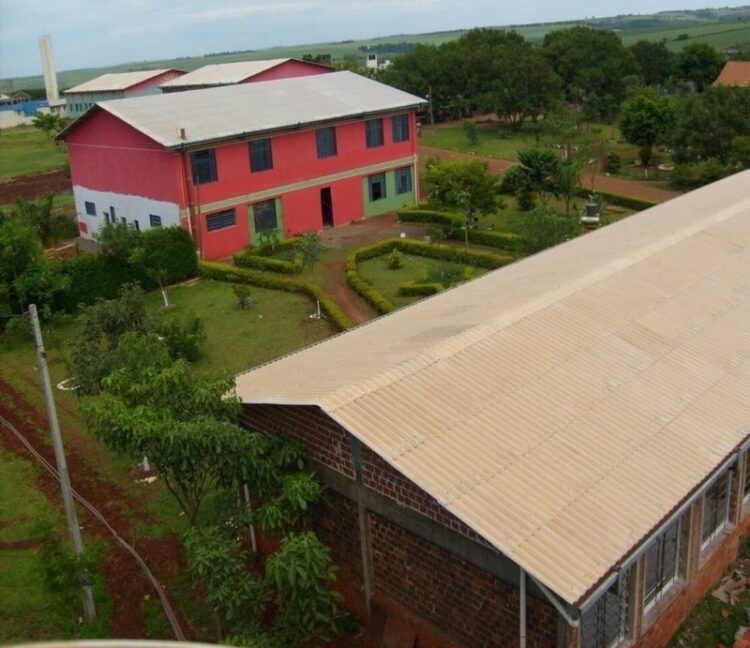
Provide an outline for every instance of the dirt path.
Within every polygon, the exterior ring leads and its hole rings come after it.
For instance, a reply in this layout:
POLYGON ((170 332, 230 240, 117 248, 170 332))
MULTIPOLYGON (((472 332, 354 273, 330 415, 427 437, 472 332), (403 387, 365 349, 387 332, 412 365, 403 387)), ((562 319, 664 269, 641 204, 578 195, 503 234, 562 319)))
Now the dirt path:
MULTIPOLYGON (((604 192, 631 197, 656 203, 663 203, 682 194, 681 193, 653 186, 646 182, 597 174, 595 182, 596 188, 604 192)), ((457 160, 467 159, 483 161, 487 163, 490 170, 494 172, 504 172, 516 162, 507 160, 467 154, 455 151, 422 145, 419 144, 419 155, 424 158, 431 157, 437 157, 442 159, 457 160)))
POLYGON ((323 287, 326 292, 348 316, 356 324, 361 324, 375 318, 377 315, 370 307, 366 305, 347 283, 345 277, 345 258, 338 256, 326 266, 324 283, 323 287))
MULTIPOLYGON (((118 485, 101 477, 90 457, 79 446, 68 439, 66 451, 72 486, 98 509, 121 536, 131 542, 160 581, 162 588, 178 576, 183 567, 179 543, 173 535, 157 540, 146 538, 132 542, 134 530, 132 520, 149 521, 149 516, 139 501, 135 500, 118 485)), ((106 545, 103 572, 107 589, 113 601, 110 635, 117 638, 143 638, 145 629, 141 605, 146 596, 154 597, 154 592, 135 561, 112 537, 110 533, 83 510, 79 508, 79 522, 86 535, 101 539, 106 545)), ((54 453, 47 439, 45 416, 8 383, 0 378, 0 414, 15 426, 47 461, 55 465, 54 453)), ((62 510, 62 502, 58 482, 46 472, 39 471, 38 485, 50 502, 62 510)), ((29 459, 28 453, 13 434, 4 426, 0 426, 0 444, 15 454, 29 459)), ((185 632, 190 630, 178 612, 185 632)))

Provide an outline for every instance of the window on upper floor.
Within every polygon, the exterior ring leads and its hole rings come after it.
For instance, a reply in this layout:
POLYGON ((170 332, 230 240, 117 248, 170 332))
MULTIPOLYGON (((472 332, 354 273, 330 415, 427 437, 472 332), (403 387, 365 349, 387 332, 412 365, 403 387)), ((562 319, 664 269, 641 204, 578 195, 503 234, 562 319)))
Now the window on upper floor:
POLYGON ((161 216, 153 214, 149 214, 149 222, 151 227, 161 227, 162 225, 162 220, 161 216))
POLYGON ((365 126, 366 144, 367 148, 373 148, 382 146, 384 144, 383 131, 383 120, 379 118, 365 121, 365 126))
POLYGON ((620 573, 618 577, 607 590, 603 592, 595 602, 582 613, 580 624, 581 648, 611 648, 621 645, 630 638, 633 613, 632 589, 631 585, 634 570, 632 566, 628 569, 620 573))
POLYGON ((336 131, 335 127, 325 127, 316 130, 317 154, 318 158, 326 158, 338 155, 337 154, 336 131))
POLYGON ((387 198, 386 197, 386 187, 385 174, 382 173, 368 176, 368 187, 369 199, 371 202, 387 198))
POLYGON ((234 226, 236 223, 236 217, 235 208, 208 215, 206 218, 207 231, 214 231, 234 226))
POLYGON ((403 114, 399 115, 392 116, 392 122, 393 142, 396 143, 406 141, 408 141, 410 136, 409 131, 409 121, 408 114, 403 114))
POLYGON ((96 216, 96 207, 95 203, 89 201, 85 201, 84 206, 86 215, 96 216))
POLYGON ((207 149, 191 153, 191 159, 193 183, 197 185, 213 182, 218 180, 217 168, 214 149, 207 149))
POLYGON ((256 233, 260 233, 278 229, 278 223, 276 205, 276 200, 272 199, 257 203, 252 206, 254 229, 256 233))
POLYGON ((410 166, 397 169, 394 171, 395 179, 396 194, 401 194, 410 193, 413 187, 412 180, 412 170, 410 166))
POLYGON ((254 140, 249 143, 250 165, 252 172, 258 172, 268 170, 273 168, 272 150, 270 137, 258 140, 254 140))

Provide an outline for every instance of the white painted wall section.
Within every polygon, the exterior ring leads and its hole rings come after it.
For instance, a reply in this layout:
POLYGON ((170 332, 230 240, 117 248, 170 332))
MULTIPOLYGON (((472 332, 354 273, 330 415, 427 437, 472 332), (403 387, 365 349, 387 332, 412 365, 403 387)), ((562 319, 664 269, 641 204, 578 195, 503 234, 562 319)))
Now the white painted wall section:
POLYGON ((73 185, 75 205, 78 221, 86 224, 87 232, 80 235, 86 238, 93 238, 97 231, 107 222, 113 208, 118 223, 124 221, 132 225, 137 221, 140 230, 150 229, 150 215, 161 216, 161 226, 166 227, 180 225, 179 207, 177 203, 156 200, 140 196, 121 194, 90 189, 79 185, 73 185), (86 202, 93 203, 97 215, 86 214, 86 202))

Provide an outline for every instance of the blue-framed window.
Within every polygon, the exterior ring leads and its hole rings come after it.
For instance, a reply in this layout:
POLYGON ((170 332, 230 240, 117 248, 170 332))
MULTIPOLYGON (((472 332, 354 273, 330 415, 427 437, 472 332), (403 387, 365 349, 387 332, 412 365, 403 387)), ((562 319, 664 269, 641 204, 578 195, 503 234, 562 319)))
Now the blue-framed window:
POLYGON ((271 141, 269 137, 264 139, 256 140, 249 142, 250 166, 252 172, 258 172, 268 170, 273 168, 273 163, 271 141))
POLYGON ((337 154, 336 132, 335 127, 324 127, 316 130, 317 154, 318 158, 325 158, 338 155, 337 154))
POLYGON ((395 182, 396 194, 401 194, 410 193, 413 187, 412 178, 412 169, 410 166, 401 168, 395 170, 395 182))
POLYGON ((392 135, 394 143, 408 141, 410 137, 409 128, 409 121, 408 114, 403 114, 399 115, 392 116, 392 135))
POLYGON ((95 203, 89 201, 85 201, 84 206, 86 215, 95 216, 96 216, 96 207, 95 203))
POLYGON ((236 217, 235 208, 208 215, 206 218, 207 230, 209 232, 234 226, 236 223, 236 217))
POLYGON ((162 225, 162 220, 161 216, 153 214, 149 214, 149 221, 150 227, 161 227, 162 225))
POLYGON ((275 199, 272 199, 257 203, 252 206, 254 225, 254 229, 256 233, 260 233, 278 229, 278 223, 275 199))
POLYGON ((367 148, 373 148, 381 146, 384 144, 383 130, 383 120, 379 118, 365 121, 365 128, 366 144, 367 148))
POLYGON ((386 198, 386 182, 384 173, 368 176, 368 190, 369 200, 372 202, 384 199, 386 198))
POLYGON ((213 182, 218 180, 217 168, 214 149, 205 149, 207 150, 196 151, 191 154, 191 160, 193 183, 197 185, 213 182))

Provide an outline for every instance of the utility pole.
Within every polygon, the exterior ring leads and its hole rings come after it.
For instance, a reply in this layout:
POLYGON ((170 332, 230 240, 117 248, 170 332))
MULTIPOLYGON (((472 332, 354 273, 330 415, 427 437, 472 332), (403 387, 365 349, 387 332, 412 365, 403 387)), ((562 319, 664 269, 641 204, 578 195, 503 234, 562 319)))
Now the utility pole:
MULTIPOLYGON (((66 517, 75 556, 80 557, 83 553, 83 545, 77 518, 67 465, 62 442, 46 357, 36 306, 32 303, 29 307, 29 313, 35 342, 35 346, 44 392, 49 423, 63 498, 66 517)), ((86 573, 81 572, 82 593, 85 618, 90 621, 94 619, 96 615, 92 589, 86 573)))

